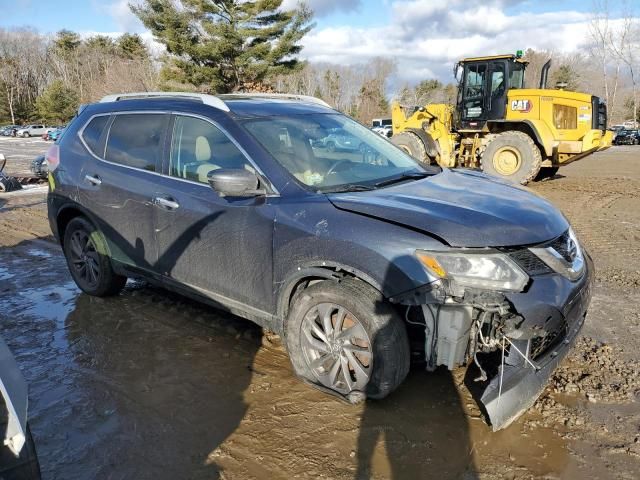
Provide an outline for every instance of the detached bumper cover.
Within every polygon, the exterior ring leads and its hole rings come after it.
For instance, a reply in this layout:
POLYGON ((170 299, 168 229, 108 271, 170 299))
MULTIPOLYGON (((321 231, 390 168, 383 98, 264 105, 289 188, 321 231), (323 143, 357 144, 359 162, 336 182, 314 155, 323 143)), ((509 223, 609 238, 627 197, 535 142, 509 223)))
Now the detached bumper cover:
POLYGON ((544 389, 553 372, 569 351, 583 325, 591 296, 591 276, 588 272, 589 277, 576 296, 565 306, 567 328, 566 335, 562 341, 548 350, 541 358, 537 358, 534 362, 539 368, 535 369, 527 363, 517 366, 503 365, 502 386, 500 390, 500 374, 496 375, 489 384, 480 399, 485 408, 494 431, 507 427, 512 422, 533 405, 544 389))
POLYGON ((8 422, 5 437, 0 439, 17 457, 24 446, 26 438, 27 410, 27 386, 15 361, 10 351, 2 339, 0 337, 0 395, 2 395, 4 401, 4 405, 0 404, 0 408, 6 407, 8 414, 8 422))

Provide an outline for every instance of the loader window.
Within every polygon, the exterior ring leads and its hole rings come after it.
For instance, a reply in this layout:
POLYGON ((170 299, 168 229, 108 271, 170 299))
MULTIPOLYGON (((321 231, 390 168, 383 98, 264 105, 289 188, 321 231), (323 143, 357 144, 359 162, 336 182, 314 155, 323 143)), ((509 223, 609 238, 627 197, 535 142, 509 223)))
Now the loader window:
POLYGON ((511 69, 509 79, 509 89, 520 89, 524 88, 524 77, 525 65, 519 62, 515 62, 511 64, 511 69))
POLYGON ((493 98, 498 97, 503 95, 505 90, 505 79, 504 64, 493 64, 491 76, 491 94, 493 98))
POLYGON ((482 116, 484 103, 484 89, 487 66, 486 64, 467 64, 465 68, 464 97, 464 118, 477 118, 482 116))

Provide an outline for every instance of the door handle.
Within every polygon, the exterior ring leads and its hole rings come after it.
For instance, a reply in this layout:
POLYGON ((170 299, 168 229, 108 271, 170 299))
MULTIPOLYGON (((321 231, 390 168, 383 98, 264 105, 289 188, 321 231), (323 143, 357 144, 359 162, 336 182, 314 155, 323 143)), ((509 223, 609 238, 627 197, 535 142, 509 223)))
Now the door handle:
POLYGON ((101 185, 102 181, 101 180, 98 176, 85 175, 85 180, 95 186, 97 186, 101 185))
POLYGON ((163 208, 170 210, 174 210, 179 208, 179 203, 174 200, 163 197, 155 197, 154 202, 157 205, 163 208))

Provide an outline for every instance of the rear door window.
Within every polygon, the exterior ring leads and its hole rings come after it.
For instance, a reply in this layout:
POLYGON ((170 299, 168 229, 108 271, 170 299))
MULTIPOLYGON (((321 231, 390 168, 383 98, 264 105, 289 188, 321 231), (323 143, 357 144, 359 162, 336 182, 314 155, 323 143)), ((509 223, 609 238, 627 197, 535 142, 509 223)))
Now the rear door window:
POLYGON ((100 158, 104 158, 104 141, 101 141, 103 132, 107 124, 110 117, 109 114, 95 117, 86 125, 82 131, 81 136, 86 146, 92 153, 100 158))
POLYGON ((109 131, 105 153, 105 160, 118 164, 149 171, 155 172, 161 159, 164 136, 169 116, 165 114, 122 114, 116 115, 109 131))

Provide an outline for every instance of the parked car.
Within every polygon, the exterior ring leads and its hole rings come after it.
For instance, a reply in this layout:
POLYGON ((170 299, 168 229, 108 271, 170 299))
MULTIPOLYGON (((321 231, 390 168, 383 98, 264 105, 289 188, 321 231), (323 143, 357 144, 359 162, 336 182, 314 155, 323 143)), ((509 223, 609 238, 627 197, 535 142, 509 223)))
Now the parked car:
POLYGON ((390 138, 392 136, 393 132, 393 128, 389 125, 384 125, 386 126, 373 127, 372 130, 378 134, 386 138, 390 138))
POLYGON ((320 146, 326 148, 328 152, 343 151, 363 151, 365 145, 363 143, 359 138, 341 129, 333 129, 329 134, 318 142, 315 143, 316 146, 320 146))
POLYGON ((4 341, 0 337, 0 477, 4 480, 35 480, 40 478, 40 470, 36 451, 27 420, 27 386, 16 363, 4 341))
POLYGON ((640 130, 618 130, 617 134, 614 138, 613 143, 617 145, 636 145, 640 144, 640 130))
POLYGON ((40 178, 46 178, 48 173, 48 164, 45 155, 39 155, 31 162, 30 171, 36 176, 40 178))
POLYGON ((58 140, 61 136, 65 130, 66 126, 62 126, 54 129, 48 133, 48 140, 54 141, 54 142, 58 140))
POLYGON ((5 136, 13 136, 14 129, 16 132, 18 128, 22 128, 20 126, 16 125, 10 125, 3 127, 0 131, 0 135, 5 136))
POLYGON ((495 430, 504 427, 532 404, 582 328, 591 295, 594 265, 563 215, 555 206, 525 189, 475 171, 423 165, 383 138, 315 98, 294 96, 154 93, 113 95, 85 108, 68 126, 66 135, 46 153, 52 177, 48 199, 49 224, 63 249, 73 279, 81 290, 92 296, 116 295, 130 277, 137 276, 249 319, 282 335, 295 373, 316 387, 351 401, 386 397, 404 381, 412 359, 430 370, 442 365, 452 369, 477 362, 482 370, 480 399, 495 430), (366 158, 336 159, 311 145, 340 131, 366 146, 366 158))
POLYGON ((30 125, 17 129, 17 136, 20 137, 43 136, 42 135, 48 132, 47 128, 44 125, 40 124, 33 124, 35 125, 30 125))

